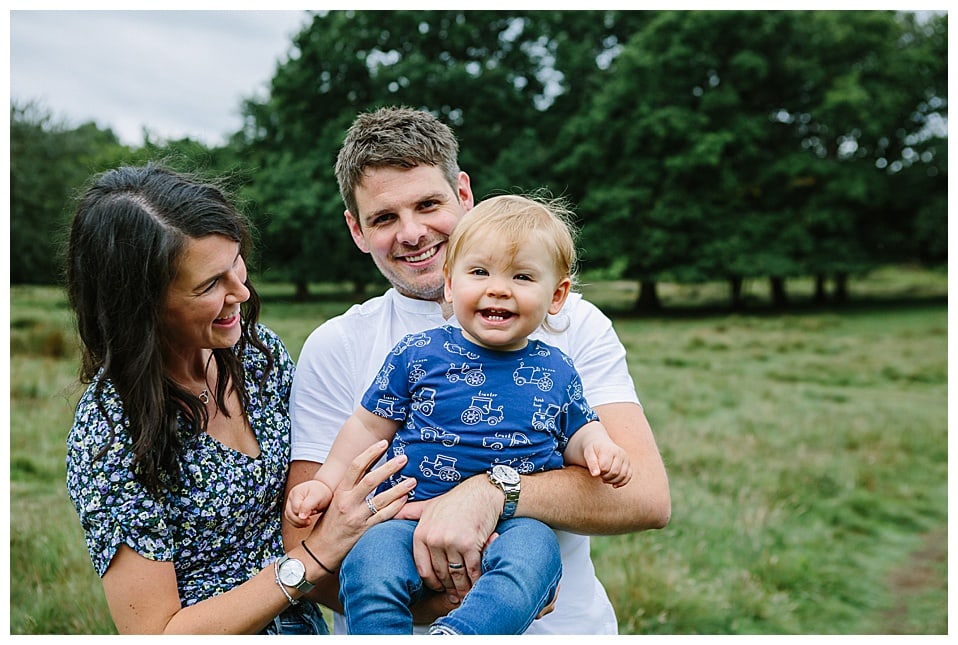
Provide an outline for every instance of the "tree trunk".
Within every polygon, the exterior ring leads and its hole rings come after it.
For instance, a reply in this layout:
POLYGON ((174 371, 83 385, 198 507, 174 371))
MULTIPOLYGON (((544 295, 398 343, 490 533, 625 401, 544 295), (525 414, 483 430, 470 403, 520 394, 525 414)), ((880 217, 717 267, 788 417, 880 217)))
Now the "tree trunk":
POLYGON ((836 302, 843 304, 847 302, 848 298, 848 273, 838 273, 835 277, 835 284, 834 297, 836 302))
POLYGON ((770 278, 770 282, 772 301, 773 306, 777 309, 783 309, 787 307, 787 296, 785 286, 785 279, 782 277, 774 276, 770 278))
POLYGON ((305 302, 310 299, 308 282, 302 281, 298 281, 293 285, 295 286, 294 301, 299 302, 305 302))
POLYGON ((813 300, 815 304, 823 304, 827 301, 826 284, 826 278, 824 274, 817 274, 815 277, 815 290, 813 300))
POLYGON ((640 289, 638 298, 635 307, 635 311, 650 312, 656 312, 661 310, 662 306, 657 293, 656 282, 644 280, 640 282, 640 289))
POLYGON ((733 276, 728 279, 729 284, 729 288, 731 307, 732 311, 742 311, 745 307, 742 295, 743 279, 741 276, 733 276))

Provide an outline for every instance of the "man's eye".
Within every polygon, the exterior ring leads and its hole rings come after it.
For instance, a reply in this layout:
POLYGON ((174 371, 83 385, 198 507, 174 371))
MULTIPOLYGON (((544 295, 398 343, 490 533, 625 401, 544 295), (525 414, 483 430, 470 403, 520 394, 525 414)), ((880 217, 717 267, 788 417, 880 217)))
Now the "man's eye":
POLYGON ((392 214, 385 214, 376 217, 372 220, 371 225, 376 226, 380 226, 389 223, 396 217, 392 214))

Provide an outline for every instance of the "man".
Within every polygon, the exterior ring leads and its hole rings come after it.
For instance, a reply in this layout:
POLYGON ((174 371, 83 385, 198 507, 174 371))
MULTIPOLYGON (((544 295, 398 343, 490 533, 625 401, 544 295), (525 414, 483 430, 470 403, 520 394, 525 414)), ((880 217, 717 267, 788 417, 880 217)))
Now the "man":
MULTIPOLYGON (((452 131, 429 113, 401 108, 385 108, 356 117, 335 164, 337 177, 346 208, 345 219, 356 246, 369 255, 393 288, 320 326, 308 337, 300 356, 292 391, 293 448, 288 487, 312 477, 326 456, 340 426, 351 415, 390 350, 405 335, 449 322, 453 310, 444 300, 442 268, 447 237, 461 216, 475 205, 468 175, 457 167, 458 146, 452 131)), ((553 323, 562 333, 537 332, 536 336, 570 354, 582 378, 585 394, 614 441, 628 451, 635 475, 628 486, 613 490, 578 467, 518 476, 516 471, 471 477, 438 499, 408 504, 398 517, 419 519, 414 550, 417 566, 426 587, 447 590, 416 607, 418 621, 426 623, 449 610, 481 572, 481 553, 501 516, 526 516, 541 520, 558 531, 564 571, 554 611, 535 621, 527 634, 617 633, 615 614, 590 560, 588 535, 624 533, 666 526, 670 513, 670 495, 665 469, 627 368, 624 349, 606 316, 576 293, 571 295, 553 323)), ((335 590, 324 590, 316 598, 338 609, 335 590)), ((287 525, 283 532, 288 544, 298 543, 300 532, 287 525)))

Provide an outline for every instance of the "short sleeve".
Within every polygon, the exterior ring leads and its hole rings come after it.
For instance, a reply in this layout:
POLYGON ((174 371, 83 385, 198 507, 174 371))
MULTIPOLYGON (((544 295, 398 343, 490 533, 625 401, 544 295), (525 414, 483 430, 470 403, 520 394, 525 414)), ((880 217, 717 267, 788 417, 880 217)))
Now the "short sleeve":
POLYGON ((109 401, 117 401, 116 396, 107 396, 107 416, 96 406, 91 387, 78 403, 74 424, 68 439, 67 464, 67 488, 76 508, 95 570, 102 577, 120 546, 125 544, 144 557, 159 561, 173 561, 173 538, 170 527, 174 525, 162 503, 155 500, 134 477, 131 469, 132 453, 128 432, 123 425, 119 404, 109 405, 109 401), (104 445, 110 445, 103 455, 98 454, 104 445))
POLYGON ((406 421, 407 404, 411 395, 409 387, 409 371, 407 365, 409 359, 407 351, 411 351, 410 340, 414 338, 421 335, 408 335, 401 340, 386 357, 381 368, 368 388, 362 398, 362 406, 374 414, 400 423, 406 421))

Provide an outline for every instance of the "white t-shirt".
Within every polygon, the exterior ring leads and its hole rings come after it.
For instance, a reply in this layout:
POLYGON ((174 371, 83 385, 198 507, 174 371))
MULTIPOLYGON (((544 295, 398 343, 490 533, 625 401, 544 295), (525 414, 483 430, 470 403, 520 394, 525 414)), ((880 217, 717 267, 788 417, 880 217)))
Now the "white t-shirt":
MULTIPOLYGON (((306 339, 297 364, 291 395, 292 436, 292 459, 323 463, 341 426, 354 411, 393 346, 405 335, 456 321, 443 319, 439 303, 408 298, 390 288, 384 295, 354 306, 345 313, 322 324, 306 339)), ((573 292, 558 315, 550 318, 550 323, 563 333, 553 334, 541 328, 533 336, 559 348, 571 356, 582 379, 585 397, 593 407, 611 403, 639 402, 626 362, 625 350, 614 331, 610 320, 596 307, 573 292)), ((533 622, 526 634, 617 634, 617 624, 613 608, 601 583, 596 577, 590 555, 589 537, 557 530, 563 566, 558 599, 553 612, 533 622)), ((335 633, 346 634, 344 619, 337 614, 334 629, 335 633)))

